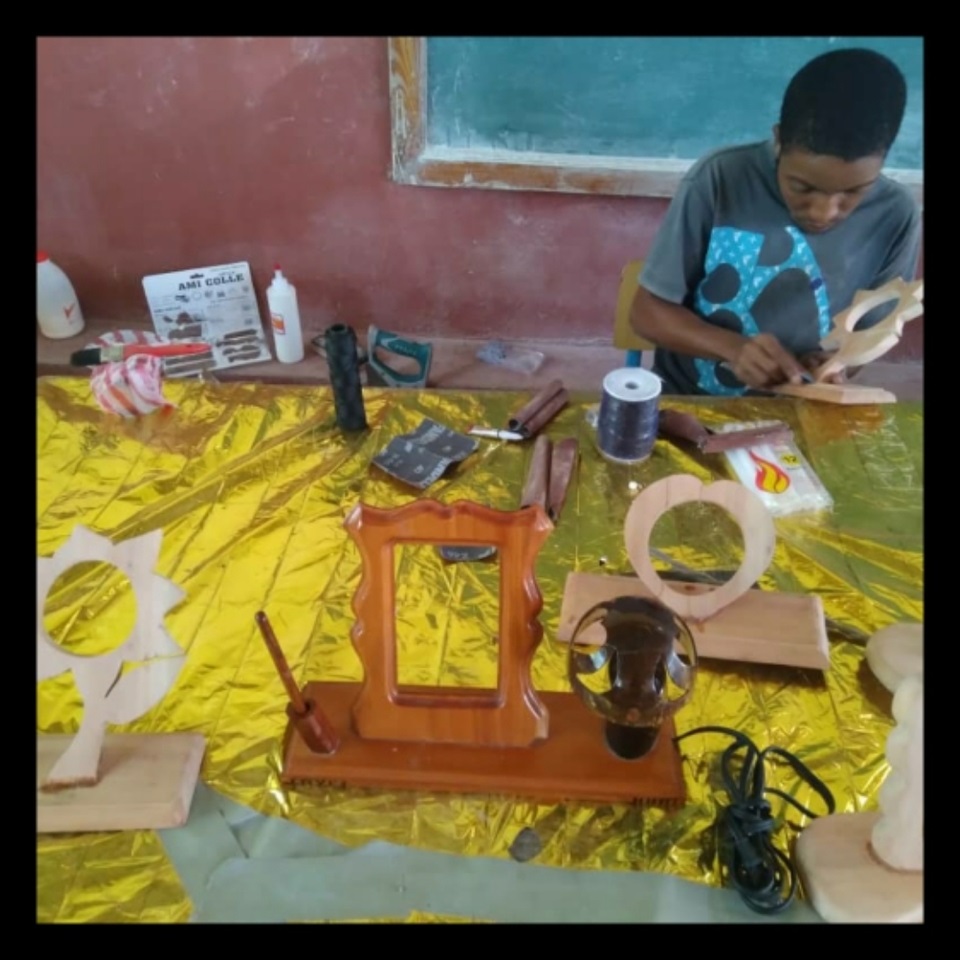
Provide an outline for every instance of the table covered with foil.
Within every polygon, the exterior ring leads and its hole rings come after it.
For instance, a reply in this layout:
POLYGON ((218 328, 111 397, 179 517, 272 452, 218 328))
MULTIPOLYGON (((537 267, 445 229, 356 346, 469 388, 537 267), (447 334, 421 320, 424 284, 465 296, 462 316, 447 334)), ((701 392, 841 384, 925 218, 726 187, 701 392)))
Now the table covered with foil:
MULTIPOLYGON (((340 785, 290 789, 280 783, 281 745, 287 722, 285 692, 253 618, 266 610, 297 680, 360 681, 361 665, 349 637, 362 565, 342 523, 355 503, 393 508, 425 495, 446 503, 469 499, 504 511, 518 508, 532 444, 483 439, 476 452, 422 492, 402 485, 371 463, 390 441, 430 419, 464 434, 474 425, 501 426, 530 393, 365 390, 368 431, 347 436, 337 429, 329 388, 171 382, 164 391, 175 407, 130 421, 101 412, 83 378, 38 380, 38 558, 54 555, 79 523, 117 543, 160 529, 164 536, 156 571, 186 594, 165 618, 166 630, 187 655, 177 681, 160 705, 118 732, 202 732, 208 744, 200 779, 211 789, 266 816, 285 818, 348 847, 377 840, 459 855, 508 857, 519 835, 537 834, 540 864, 591 869, 656 871, 719 886, 713 827, 723 797, 715 766, 726 740, 705 734, 682 743, 688 803, 675 812, 642 805, 549 804, 487 797, 361 790, 340 785)), ((923 620, 923 408, 916 403, 846 407, 781 398, 704 400, 665 398, 663 404, 695 415, 706 425, 782 419, 835 503, 831 512, 778 518, 776 556, 759 584, 762 589, 820 595, 828 621, 832 669, 826 672, 715 661, 702 662, 693 699, 676 717, 678 733, 708 724, 738 729, 762 748, 773 743, 795 754, 831 789, 839 813, 873 809, 888 769, 883 747, 892 727, 890 696, 869 672, 863 657, 867 637, 889 623, 923 620)), ((546 428, 551 438, 578 437, 582 457, 561 516, 537 560, 544 635, 531 671, 537 689, 567 691, 567 646, 555 640, 566 576, 571 571, 632 575, 622 528, 631 500, 645 485, 670 474, 691 473, 706 481, 729 477, 723 458, 659 439, 649 461, 628 467, 601 458, 587 415, 597 396, 576 397, 546 428)), ((429 546, 397 549, 396 613, 399 683, 495 687, 499 583, 497 561, 448 564, 429 546)), ((183 922, 191 916, 191 901, 155 832, 38 836, 38 921, 183 922)), ((104 654, 128 634, 136 614, 132 590, 122 574, 100 563, 102 576, 75 568, 57 581, 47 598, 43 624, 55 641, 76 654, 104 654)), ((742 539, 731 518, 700 503, 677 507, 658 522, 649 545, 658 571, 730 576, 742 558, 742 539)), ((76 733, 83 704, 68 674, 38 684, 38 733, 76 733)), ((789 769, 770 769, 767 781, 811 807, 817 802, 789 769)), ((803 827, 803 816, 773 797, 774 814, 783 816, 786 842, 803 827)))

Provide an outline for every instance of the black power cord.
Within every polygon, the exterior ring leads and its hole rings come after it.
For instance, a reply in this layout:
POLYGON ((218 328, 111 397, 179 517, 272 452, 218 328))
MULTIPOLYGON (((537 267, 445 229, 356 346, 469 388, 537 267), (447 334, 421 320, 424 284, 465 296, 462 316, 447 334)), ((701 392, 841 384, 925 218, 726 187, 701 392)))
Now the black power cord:
POLYGON ((765 794, 777 795, 811 818, 817 816, 784 792, 765 785, 764 762, 769 755, 784 759, 823 799, 830 814, 836 809, 832 791, 798 759, 787 751, 772 745, 760 751, 747 736, 733 729, 717 726, 703 726, 675 738, 675 744, 689 736, 705 733, 720 733, 735 739, 721 756, 721 771, 725 788, 732 802, 720 812, 717 822, 718 854, 725 882, 737 891, 748 906, 757 913, 774 914, 782 911, 794 900, 797 887, 797 874, 791 859, 773 844, 771 837, 778 825, 765 794), (738 776, 734 771, 733 763, 739 750, 745 750, 738 776))

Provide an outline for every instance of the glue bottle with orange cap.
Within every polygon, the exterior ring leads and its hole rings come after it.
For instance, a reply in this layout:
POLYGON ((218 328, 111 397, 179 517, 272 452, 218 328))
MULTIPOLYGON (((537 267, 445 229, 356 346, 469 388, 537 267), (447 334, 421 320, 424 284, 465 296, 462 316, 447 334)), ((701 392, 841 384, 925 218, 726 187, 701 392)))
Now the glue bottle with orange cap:
POLYGON ((42 334, 51 339, 66 339, 77 335, 83 331, 85 323, 74 287, 64 271, 51 260, 45 251, 37 251, 37 305, 38 323, 42 334))

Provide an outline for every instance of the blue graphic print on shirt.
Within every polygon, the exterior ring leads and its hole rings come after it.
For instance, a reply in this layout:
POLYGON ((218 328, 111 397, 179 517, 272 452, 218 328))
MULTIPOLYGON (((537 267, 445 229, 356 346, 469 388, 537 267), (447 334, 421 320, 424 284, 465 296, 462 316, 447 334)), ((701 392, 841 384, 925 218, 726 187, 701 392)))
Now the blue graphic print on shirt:
MULTIPOLYGON (((706 319, 720 309, 738 317, 743 335, 752 337, 761 332, 751 310, 758 297, 786 270, 801 269, 809 276, 817 308, 820 340, 828 335, 831 325, 829 303, 822 274, 812 250, 801 232, 790 225, 786 230, 793 242, 790 254, 782 263, 772 266, 764 266, 757 263, 765 240, 764 234, 732 228, 716 228, 712 232, 705 262, 705 277, 697 289, 695 303, 697 311, 706 319), (713 303, 704 296, 704 287, 718 267, 725 265, 734 269, 739 279, 738 289, 731 299, 722 303, 713 303)), ((694 364, 698 373, 698 386, 710 394, 731 396, 744 394, 748 388, 721 383, 717 375, 718 361, 696 358, 694 364)))

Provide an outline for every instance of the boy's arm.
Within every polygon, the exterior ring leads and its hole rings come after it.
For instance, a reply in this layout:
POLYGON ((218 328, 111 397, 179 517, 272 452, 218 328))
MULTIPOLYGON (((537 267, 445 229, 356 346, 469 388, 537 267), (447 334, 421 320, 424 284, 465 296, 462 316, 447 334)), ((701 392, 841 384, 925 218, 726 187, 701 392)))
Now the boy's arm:
POLYGON ((731 330, 708 323, 687 308, 659 297, 641 285, 631 307, 631 325, 639 335, 668 350, 683 354, 733 363, 746 337, 731 330))
POLYGON ((802 383, 803 366, 773 335, 761 333, 752 338, 706 322, 685 307, 665 301, 641 287, 632 305, 631 322, 637 333, 668 350, 698 357, 728 362, 736 378, 749 387, 760 389, 789 381, 795 384, 802 383))

